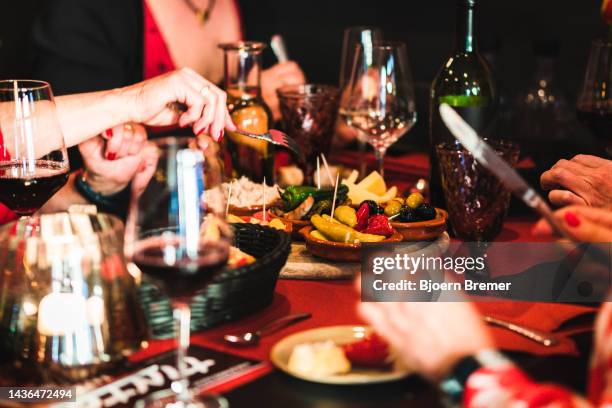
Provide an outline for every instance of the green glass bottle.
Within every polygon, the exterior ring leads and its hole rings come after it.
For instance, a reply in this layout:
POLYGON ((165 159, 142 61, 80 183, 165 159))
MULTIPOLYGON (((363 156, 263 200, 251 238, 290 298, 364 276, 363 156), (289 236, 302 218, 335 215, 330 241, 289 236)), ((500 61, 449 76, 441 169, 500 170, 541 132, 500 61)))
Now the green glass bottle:
POLYGON ((444 102, 451 106, 480 134, 486 137, 494 136, 489 134, 494 122, 497 100, 497 95, 494 80, 489 66, 478 50, 475 29, 475 14, 476 0, 457 0, 455 45, 451 54, 432 83, 430 91, 429 133, 430 141, 430 199, 433 205, 446 208, 440 173, 440 165, 436 150, 436 146, 443 143, 450 148, 461 148, 443 123, 439 113, 439 105, 444 102))

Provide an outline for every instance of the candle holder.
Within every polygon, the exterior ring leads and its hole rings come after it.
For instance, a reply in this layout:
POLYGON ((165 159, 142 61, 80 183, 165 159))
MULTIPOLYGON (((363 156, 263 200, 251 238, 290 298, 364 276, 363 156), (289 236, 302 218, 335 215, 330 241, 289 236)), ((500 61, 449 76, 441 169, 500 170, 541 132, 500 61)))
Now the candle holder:
POLYGON ((0 385, 57 384, 77 382, 104 373, 141 346, 141 342, 146 338, 146 330, 136 291, 136 278, 127 271, 123 256, 123 224, 118 218, 104 214, 76 212, 45 215, 19 220, 0 229, 0 375, 1 381, 13 383, 0 385))

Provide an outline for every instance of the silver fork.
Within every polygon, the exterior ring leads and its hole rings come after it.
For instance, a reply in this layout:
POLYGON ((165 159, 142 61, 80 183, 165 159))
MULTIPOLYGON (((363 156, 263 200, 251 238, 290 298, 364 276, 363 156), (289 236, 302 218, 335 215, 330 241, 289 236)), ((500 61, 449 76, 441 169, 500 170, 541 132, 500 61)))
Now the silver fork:
POLYGON ((304 159, 304 155, 295 141, 285 133, 279 130, 275 129, 269 129, 267 133, 259 134, 255 134, 238 129, 233 132, 244 136, 269 142, 275 145, 283 147, 288 149, 294 153, 303 163, 304 159))
MULTIPOLYGON (((269 129, 268 133, 258 134, 251 133, 240 129, 238 129, 232 133, 237 133, 247 137, 266 141, 275 145, 283 147, 293 152, 300 161, 304 162, 304 155, 297 143, 285 133, 279 130, 273 129, 269 129)), ((188 109, 184 103, 174 102, 167 105, 168 107, 176 112, 180 113, 184 112, 188 109)))

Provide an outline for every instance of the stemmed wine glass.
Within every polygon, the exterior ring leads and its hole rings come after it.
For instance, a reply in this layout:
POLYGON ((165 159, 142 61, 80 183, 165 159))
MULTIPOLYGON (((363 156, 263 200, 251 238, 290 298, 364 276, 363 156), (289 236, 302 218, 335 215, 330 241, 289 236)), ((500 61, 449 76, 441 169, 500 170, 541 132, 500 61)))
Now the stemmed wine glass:
POLYGON ((597 148, 602 150, 604 156, 612 159, 612 92, 610 88, 612 84, 612 41, 595 40, 592 44, 582 90, 578 98, 577 105, 578 118, 589 127, 597 142, 597 148))
POLYGON ((56 107, 50 85, 44 81, 21 80, 2 80, 0 84, 0 202, 20 216, 27 217, 35 212, 67 182, 69 169, 68 158, 63 136, 57 117, 56 107))
MULTIPOLYGON (((366 49, 375 43, 382 41, 383 37, 381 28, 370 26, 356 26, 349 27, 344 30, 339 80, 339 88, 341 92, 341 99, 347 96, 348 84, 350 80, 356 53, 360 46, 366 49)), ((364 155, 365 157, 366 144, 362 138, 356 137, 360 154, 359 160, 360 162, 360 175, 364 178, 366 171, 367 164, 364 155)), ((353 128, 355 135, 357 134, 357 130, 353 128)))
POLYGON ((227 406, 223 399, 214 395, 198 395, 197 390, 190 390, 184 359, 188 351, 190 331, 190 302, 193 294, 207 286, 227 262, 232 238, 232 234, 222 215, 225 207, 222 188, 222 168, 218 155, 218 146, 209 138, 201 136, 199 143, 193 138, 163 138, 154 141, 158 154, 156 168, 146 186, 132 185, 132 197, 126 225, 125 249, 126 257, 171 297, 175 316, 178 323, 177 340, 177 364, 180 378, 172 383, 171 389, 154 394, 139 402, 138 406, 204 407, 209 408, 227 406))
POLYGON ((360 45, 366 49, 374 44, 383 41, 383 36, 381 28, 370 26, 355 26, 346 28, 343 35, 343 43, 340 70, 339 83, 339 87, 342 91, 347 86, 350 81, 355 55, 358 49, 357 46, 360 45))
POLYGON ((383 176, 384 168, 384 156, 389 146, 394 143, 413 126, 417 118, 415 105, 414 90, 411 74, 409 67, 405 44, 398 42, 379 42, 367 47, 358 46, 346 95, 341 101, 340 115, 345 122, 359 131, 357 136, 373 146, 378 163, 379 171, 383 176))

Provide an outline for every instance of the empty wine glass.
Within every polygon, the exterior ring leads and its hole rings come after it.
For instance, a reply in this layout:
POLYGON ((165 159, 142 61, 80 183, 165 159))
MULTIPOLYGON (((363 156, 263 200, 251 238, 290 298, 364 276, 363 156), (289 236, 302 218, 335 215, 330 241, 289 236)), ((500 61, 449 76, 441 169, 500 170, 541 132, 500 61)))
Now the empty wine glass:
MULTIPOLYGON (((342 51, 340 68, 339 87, 341 94, 341 98, 347 96, 348 90, 347 86, 350 80, 352 70, 356 52, 359 50, 358 46, 367 49, 375 43, 382 41, 383 37, 381 28, 370 26, 355 26, 349 27, 344 30, 342 51)), ((342 131, 355 138, 356 138, 360 155, 360 166, 359 171, 361 176, 364 177, 367 169, 367 163, 365 159, 366 144, 363 139, 357 136, 357 130, 349 127, 342 131)))
POLYGON ((158 153, 156 168, 143 190, 132 184, 132 200, 126 226, 125 253, 128 259, 170 296, 175 311, 174 316, 178 323, 177 338, 177 365, 180 378, 173 382, 170 390, 157 393, 139 402, 137 406, 200 407, 210 408, 227 406, 222 398, 212 395, 203 395, 189 388, 184 359, 188 351, 190 332, 190 301, 195 292, 206 287, 227 262, 232 238, 232 234, 222 215, 225 206, 222 188, 222 168, 218 155, 218 145, 209 138, 201 136, 199 146, 194 138, 167 138, 154 140, 158 153))
POLYGON ((384 171, 384 156, 388 148, 412 127, 416 121, 417 115, 415 106, 414 89, 406 51, 406 44, 399 42, 380 42, 368 47, 358 46, 346 95, 341 102, 340 113, 343 120, 350 126, 358 130, 358 136, 373 147, 378 163, 379 171, 382 175, 384 171))
POLYGON ((597 147, 607 158, 612 158, 612 93, 610 89, 612 85, 612 41, 595 40, 592 44, 583 86, 577 102, 577 109, 578 117, 591 131, 596 140, 597 147))
POLYGON ((56 109, 50 85, 42 81, 20 80, 0 80, 0 202, 22 217, 31 215, 35 212, 67 182, 69 169, 68 158, 63 136, 57 117, 56 109))
POLYGON ((356 53, 359 45, 366 48, 370 47, 375 43, 380 43, 383 39, 382 31, 380 28, 371 26, 356 26, 352 27, 349 27, 344 30, 339 82, 339 87, 342 91, 347 86, 350 80, 356 53))

